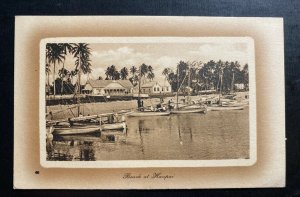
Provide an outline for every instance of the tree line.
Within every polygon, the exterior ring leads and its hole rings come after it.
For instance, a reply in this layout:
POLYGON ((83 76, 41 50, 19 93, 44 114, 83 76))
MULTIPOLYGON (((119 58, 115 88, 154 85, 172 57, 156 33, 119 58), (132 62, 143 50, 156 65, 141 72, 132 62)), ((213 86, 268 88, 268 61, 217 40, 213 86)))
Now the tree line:
MULTIPOLYGON (((108 66, 105 72, 106 77, 105 80, 125 80, 127 79, 131 81, 131 82, 134 86, 138 84, 139 78, 145 77, 146 78, 151 81, 155 78, 155 76, 153 68, 151 65, 147 65, 143 63, 143 64, 138 67, 134 66, 132 66, 128 69, 127 67, 124 67, 118 71, 115 65, 108 66)), ((102 80, 103 79, 100 75, 98 79, 102 80)))
POLYGON ((60 94, 71 93, 77 92, 80 93, 82 88, 79 86, 81 78, 81 74, 91 73, 92 69, 91 68, 91 59, 90 61, 91 49, 89 48, 89 44, 83 43, 47 43, 46 46, 46 59, 45 57, 47 83, 48 95, 51 90, 55 96, 56 93, 60 94), (72 54, 75 59, 74 68, 70 71, 65 68, 65 59, 68 54, 72 54), (76 86, 71 83, 74 76, 77 76, 78 81, 76 86), (63 66, 58 71, 58 78, 55 78, 56 72, 56 67, 59 65, 63 66), (49 78, 51 73, 53 78, 53 86, 51 87, 49 78), (53 71, 50 70, 51 66, 53 67, 53 71))
MULTIPOLYGON (((175 71, 169 68, 165 68, 162 73, 170 84, 172 88, 172 91, 177 91, 180 86, 183 90, 185 87, 189 87, 195 92, 202 90, 209 90, 213 89, 217 91, 228 92, 234 88, 234 84, 243 84, 245 90, 248 90, 249 84, 248 64, 242 65, 237 61, 224 61, 220 60, 216 62, 212 60, 205 63, 199 62, 180 61, 177 66, 175 71)), ((138 83, 140 78, 144 77, 150 81, 154 80, 155 76, 152 66, 143 64, 138 67, 134 66, 130 67, 131 68, 124 67, 118 71, 114 65, 108 66, 105 72, 106 77, 105 80, 117 80, 121 79, 124 80, 128 78, 135 87, 138 83)), ((103 79, 100 75, 98 79, 103 80, 103 79)))
MULTIPOLYGON (((242 65, 237 61, 233 62, 223 61, 222 60, 216 61, 211 60, 205 63, 200 62, 180 61, 177 65, 176 70, 172 70, 171 68, 165 68, 162 73, 170 84, 174 92, 181 88, 190 87, 195 92, 202 90, 207 90, 214 89, 214 90, 227 92, 233 89, 236 83, 244 84, 245 91, 249 89, 249 84, 248 64, 242 65)), ((48 94, 51 90, 54 94, 71 94, 75 92, 81 93, 83 88, 80 84, 82 74, 89 74, 92 70, 92 66, 90 58, 91 50, 88 43, 46 43, 46 71, 48 94), (74 66, 70 71, 65 68, 65 60, 67 55, 72 55, 75 59, 74 66), (74 76, 77 76, 77 83, 73 86, 72 81, 74 76), (57 66, 61 66, 57 73, 59 77, 55 78, 57 66), (52 87, 49 82, 51 73, 53 83, 52 87), (53 68, 52 72, 50 68, 53 68)), ((105 71, 105 80, 124 80, 129 79, 134 86, 139 84, 141 78, 147 79, 151 81, 155 79, 154 68, 150 65, 144 63, 139 66, 124 67, 118 70, 115 65, 108 66, 105 71)), ((97 78, 103 80, 102 75, 97 78)))
MULTIPOLYGON (((83 43, 46 43, 46 72, 47 82, 46 86, 48 95, 52 91, 54 95, 57 94, 71 94, 76 92, 80 93, 83 88, 80 84, 82 74, 89 74, 92 70, 92 66, 90 58, 91 53, 91 49, 89 48, 89 44, 83 43), (71 54, 75 58, 74 67, 72 70, 67 70, 65 67, 65 62, 66 56, 71 54), (77 83, 73 86, 72 81, 74 76, 77 76, 77 83), (52 80, 53 85, 50 84, 50 76, 52 73, 52 80), (57 73, 57 66, 61 66, 57 73), (59 74, 57 78, 55 77, 56 73, 59 74)), ((105 80, 124 80, 129 79, 134 86, 138 84, 140 78, 144 77, 151 81, 155 78, 155 74, 151 65, 147 65, 143 63, 140 67, 132 66, 130 68, 124 67, 119 71, 115 65, 108 66, 105 72, 105 80)), ((102 76, 99 76, 98 79, 103 80, 102 76)))
POLYGON ((188 62, 180 61, 177 65, 177 70, 175 71, 169 68, 165 68, 162 73, 170 84, 173 91, 177 91, 180 88, 185 87, 189 87, 195 92, 202 90, 209 90, 213 89, 217 91, 228 92, 234 88, 234 84, 238 83, 240 84, 244 84, 244 89, 248 91, 249 85, 248 63, 242 66, 238 61, 232 62, 224 61, 220 60, 216 62, 212 60, 205 63, 199 62, 188 62))

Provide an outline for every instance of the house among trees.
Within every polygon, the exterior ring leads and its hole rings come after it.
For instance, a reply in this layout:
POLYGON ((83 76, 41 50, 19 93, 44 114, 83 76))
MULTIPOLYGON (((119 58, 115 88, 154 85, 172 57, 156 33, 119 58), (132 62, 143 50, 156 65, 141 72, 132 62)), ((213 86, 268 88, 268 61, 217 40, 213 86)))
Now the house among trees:
POLYGON ((171 87, 171 86, 167 81, 163 83, 159 83, 155 81, 149 81, 151 82, 147 82, 141 85, 141 93, 144 94, 154 95, 163 94, 168 94, 172 92, 171 87))
POLYGON ((86 83, 84 90, 84 92, 89 94, 96 95, 103 95, 122 96, 129 95, 133 93, 133 87, 132 83, 128 80, 93 80, 89 79, 86 83))
POLYGON ((234 89, 237 90, 244 90, 245 89, 245 85, 242 83, 235 83, 234 85, 234 89))

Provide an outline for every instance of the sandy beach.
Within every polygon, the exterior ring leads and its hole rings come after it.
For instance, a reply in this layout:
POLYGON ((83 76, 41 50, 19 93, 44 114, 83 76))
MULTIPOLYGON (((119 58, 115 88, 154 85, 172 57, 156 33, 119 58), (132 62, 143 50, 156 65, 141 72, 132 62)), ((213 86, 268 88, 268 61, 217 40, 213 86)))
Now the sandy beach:
MULTIPOLYGON (((104 113, 113 112, 117 112, 121 110, 135 110, 137 107, 137 100, 131 100, 127 101, 118 101, 102 102, 98 102, 81 104, 80 108, 80 112, 84 115, 90 115, 104 113)), ((53 119, 65 119, 77 116, 78 112, 78 108, 74 105, 54 105, 52 106, 47 106, 47 113, 52 112, 53 114, 53 119)), ((218 94, 208 94, 210 95, 205 95, 191 96, 190 99, 199 101, 199 100, 204 101, 211 98, 218 98, 218 94)), ((143 99, 144 105, 145 107, 150 106, 155 106, 160 102, 160 98, 150 98, 146 99, 143 99)), ((249 92, 237 92, 235 97, 236 101, 241 102, 245 100, 245 96, 249 92)), ((170 99, 175 103, 177 99, 175 95, 174 97, 165 97, 163 100, 166 105, 170 99)), ((180 102, 187 97, 184 96, 179 96, 177 100, 180 102)))

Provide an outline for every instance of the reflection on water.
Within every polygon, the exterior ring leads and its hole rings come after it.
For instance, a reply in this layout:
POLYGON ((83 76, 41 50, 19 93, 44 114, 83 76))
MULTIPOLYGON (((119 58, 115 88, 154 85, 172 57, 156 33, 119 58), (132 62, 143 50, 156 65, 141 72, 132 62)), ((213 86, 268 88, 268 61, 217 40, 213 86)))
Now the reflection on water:
POLYGON ((62 137, 54 136, 53 140, 47 140, 47 160, 65 160, 69 161, 74 160, 84 161, 105 160, 166 160, 197 159, 203 160, 212 159, 228 159, 249 158, 249 120, 248 115, 249 111, 248 108, 244 110, 232 111, 213 111, 206 114, 185 114, 165 116, 149 117, 128 117, 126 122, 128 128, 126 134, 118 131, 102 132, 100 136, 68 136, 62 137))
POLYGON ((53 144, 47 143, 47 158, 48 160, 67 161, 95 161, 95 151, 93 146, 95 142, 89 141, 73 141, 75 140, 68 141, 70 140, 62 141, 55 141, 55 140, 51 143, 53 144))

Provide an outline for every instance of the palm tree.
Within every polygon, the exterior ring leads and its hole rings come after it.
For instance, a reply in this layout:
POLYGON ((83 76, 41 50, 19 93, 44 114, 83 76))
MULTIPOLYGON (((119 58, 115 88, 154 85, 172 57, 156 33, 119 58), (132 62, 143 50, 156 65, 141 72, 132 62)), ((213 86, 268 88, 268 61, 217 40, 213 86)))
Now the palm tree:
POLYGON ((178 82, 180 86, 181 84, 185 86, 187 85, 188 80, 184 80, 186 77, 188 73, 189 69, 189 64, 187 62, 181 61, 177 64, 177 68, 178 72, 177 71, 178 77, 177 75, 178 79, 178 82))
POLYGON ((115 80, 115 78, 117 78, 119 74, 117 70, 115 65, 112 65, 110 66, 108 72, 109 70, 108 75, 109 75, 111 80, 115 80))
POLYGON ((81 87, 80 89, 81 83, 81 72, 83 72, 83 74, 90 73, 91 73, 91 65, 89 57, 91 54, 91 49, 89 48, 89 44, 83 43, 76 43, 78 44, 73 44, 72 53, 76 59, 75 64, 75 71, 78 71, 78 79, 79 95, 81 92, 81 87))
MULTIPOLYGON (((110 65, 112 66, 107 67, 106 72, 105 70, 106 80, 120 80, 118 79, 122 78, 122 73, 121 73, 117 70, 115 65, 110 65)), ((128 76, 128 72, 127 68, 124 67, 123 70, 123 77, 127 78, 126 77, 128 76)))
POLYGON ((58 71, 59 78, 60 77, 62 79, 65 77, 70 75, 70 71, 66 70, 68 69, 62 68, 58 71))
POLYGON ((113 75, 113 80, 119 80, 121 78, 120 74, 121 73, 116 70, 113 75))
POLYGON ((249 77, 248 64, 245 64, 242 71, 241 70, 243 78, 244 88, 246 90, 248 90, 249 81, 249 77))
POLYGON ((218 87, 221 95, 222 80, 223 76, 223 71, 225 67, 225 63, 223 61, 219 60, 216 64, 215 66, 214 75, 214 82, 216 85, 216 92, 218 89, 218 87))
POLYGON ((122 80, 127 79, 128 73, 128 69, 125 67, 123 67, 120 71, 120 76, 122 80))
POLYGON ((149 71, 147 72, 153 72, 153 67, 150 65, 149 65, 147 70, 149 71))
POLYGON ((155 78, 155 74, 153 72, 149 72, 147 76, 147 78, 151 81, 155 78))
POLYGON ((130 69, 130 72, 134 77, 137 72, 137 68, 134 66, 133 65, 130 69))
POLYGON ((106 77, 106 81, 107 80, 111 79, 111 70, 110 72, 111 67, 109 66, 108 66, 105 72, 106 77))
MULTIPOLYGON (((63 55, 65 56, 72 51, 73 47, 72 44, 68 43, 61 43, 58 45, 60 45, 62 52, 63 55)), ((61 75, 61 83, 62 81, 61 88, 61 96, 63 93, 63 88, 64 90, 63 85, 63 79, 65 76, 66 75, 61 75)), ((65 58, 63 62, 62 68, 64 71, 64 68, 65 58)))
POLYGON ((170 68, 165 68, 162 73, 165 77, 165 80, 168 80, 170 72, 171 73, 172 72, 170 68))
POLYGON ((115 77, 117 70, 115 65, 111 65, 110 68, 110 75, 112 80, 116 79, 115 78, 115 77))
POLYGON ((171 86, 173 91, 177 91, 177 87, 178 85, 177 81, 178 79, 177 74, 176 74, 172 71, 171 71, 168 76, 168 82, 169 82, 171 86))
MULTIPOLYGON (((47 87, 46 92, 49 97, 50 93, 50 88, 49 77, 51 72, 50 68, 50 64, 46 63, 45 71, 46 73, 47 80, 46 89, 47 87)), ((47 58, 46 61, 47 63, 47 58)))
POLYGON ((47 53, 46 53, 48 61, 53 64, 53 75, 54 93, 54 99, 55 97, 56 92, 55 81, 55 71, 56 63, 62 63, 65 58, 62 52, 62 48, 59 44, 55 43, 48 43, 46 46, 47 53))
POLYGON ((50 66, 51 66, 49 63, 48 56, 49 58, 51 49, 49 45, 46 45, 46 51, 45 66, 45 70, 47 78, 47 83, 48 87, 50 85, 49 80, 49 76, 51 72, 50 66))
POLYGON ((150 65, 149 65, 147 70, 148 70, 147 78, 151 81, 154 79, 155 75, 153 72, 153 67, 150 65))
POLYGON ((148 72, 148 68, 150 68, 145 64, 143 63, 140 67, 140 71, 139 72, 141 73, 139 73, 141 77, 145 76, 148 72))
POLYGON ((130 69, 130 73, 132 74, 132 77, 130 78, 133 85, 135 86, 137 84, 138 78, 136 75, 137 71, 138 71, 136 67, 134 66, 133 65, 130 69))

